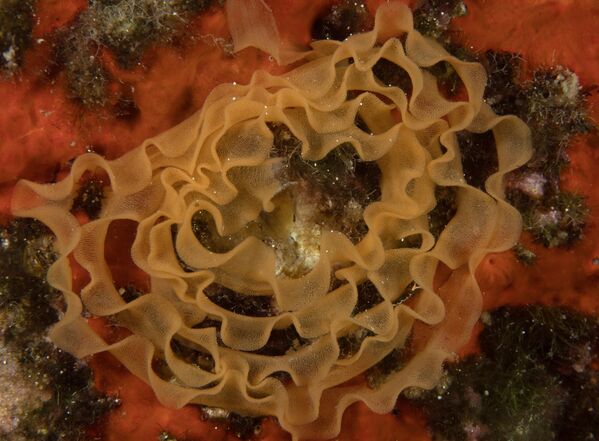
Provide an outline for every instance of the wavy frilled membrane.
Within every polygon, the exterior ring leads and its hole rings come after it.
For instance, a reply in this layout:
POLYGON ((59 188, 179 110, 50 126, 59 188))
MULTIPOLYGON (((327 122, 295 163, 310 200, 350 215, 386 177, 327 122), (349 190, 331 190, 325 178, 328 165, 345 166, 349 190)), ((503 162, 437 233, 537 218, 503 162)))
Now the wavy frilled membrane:
POLYGON ((390 412, 400 392, 409 387, 433 388, 440 376, 442 365, 467 339, 481 311, 481 294, 472 273, 486 253, 506 250, 515 244, 521 229, 520 214, 503 199, 502 177, 526 162, 531 153, 528 127, 514 116, 496 116, 483 100, 486 77, 482 65, 460 61, 413 29, 411 11, 401 4, 389 3, 378 9, 374 30, 340 41, 316 41, 301 66, 279 77, 258 70, 248 85, 226 84, 216 87, 197 114, 112 162, 92 153, 78 157, 66 179, 49 186, 21 180, 14 191, 13 214, 39 219, 54 231, 60 257, 47 274, 50 284, 63 292, 67 310, 49 336, 58 346, 80 358, 108 350, 133 373, 148 383, 165 406, 180 407, 193 402, 252 415, 273 415, 295 439, 333 437, 338 433, 345 408, 359 400, 378 413, 390 412), (109 225, 123 219, 137 223, 136 236, 130 251, 133 262, 150 277, 150 288, 138 298, 126 299, 114 283, 104 251, 109 225), (464 175, 459 141, 462 133, 492 133, 498 166, 480 188, 469 185, 464 175), (104 204, 99 217, 81 226, 71 211, 79 181, 87 172, 107 175, 104 204), (448 100, 440 91, 431 68, 442 61, 450 64, 464 84, 464 99, 448 100), (89 328, 83 314, 110 318, 132 334, 115 343, 107 343, 89 328), (443 188, 455 193, 455 214, 440 232, 432 233, 429 220, 443 188), (73 290, 70 256, 89 273, 90 281, 78 293, 73 290), (374 382, 364 381, 390 354, 397 358, 396 366, 374 382), (382 80, 377 73, 382 64, 392 65, 403 78, 382 80), (438 290, 433 280, 441 263, 452 273, 438 290))

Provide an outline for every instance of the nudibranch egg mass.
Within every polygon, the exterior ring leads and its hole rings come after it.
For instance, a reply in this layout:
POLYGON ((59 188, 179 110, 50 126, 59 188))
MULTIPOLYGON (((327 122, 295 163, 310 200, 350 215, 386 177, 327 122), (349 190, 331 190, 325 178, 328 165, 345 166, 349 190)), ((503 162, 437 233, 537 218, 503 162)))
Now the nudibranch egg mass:
POLYGON ((54 185, 20 181, 13 196, 13 214, 39 219, 54 231, 59 258, 48 273, 48 282, 64 294, 66 310, 49 335, 58 346, 80 358, 107 350, 152 388, 162 403, 173 408, 196 403, 253 415, 273 415, 295 439, 335 437, 345 408, 359 400, 378 413, 390 412, 400 392, 409 387, 433 388, 441 374, 442 365, 467 339, 481 311, 481 294, 473 274, 485 254, 511 248, 522 230, 520 214, 503 199, 502 177, 526 162, 531 154, 529 129, 515 116, 497 116, 483 100, 486 76, 482 65, 461 61, 413 29, 411 10, 396 2, 378 8, 374 30, 341 41, 315 41, 298 68, 279 76, 257 70, 248 85, 226 84, 215 87, 198 113, 114 161, 89 153, 76 159, 68 176, 54 185), (150 289, 135 299, 125 299, 114 282, 104 254, 109 225, 121 219, 137 222, 136 236, 130 251, 133 262, 150 277, 150 289), (459 133, 493 133, 498 166, 481 187, 470 185, 463 172, 459 141, 459 133), (87 173, 106 174, 105 200, 99 217, 81 225, 71 211, 79 180, 87 173), (466 90, 459 99, 451 100, 442 94, 430 69, 442 61, 451 64, 466 90), (438 190, 445 188, 455 192, 455 214, 440 233, 432 234, 428 219, 437 204, 438 190), (128 336, 110 345, 92 330, 83 314, 108 318, 131 331, 128 336), (374 384, 363 380, 364 374, 392 353, 400 353, 398 367, 374 384), (89 281, 77 294, 73 288, 70 256, 89 273, 89 281), (397 82, 383 81, 375 74, 381 63, 391 63, 405 78, 397 82), (452 272, 439 288, 434 277, 441 263, 452 272), (357 186, 348 192, 344 175, 349 169, 357 186), (281 335, 292 336, 288 345, 275 344, 281 335), (344 207, 319 207, 318 203, 340 204, 344 207))

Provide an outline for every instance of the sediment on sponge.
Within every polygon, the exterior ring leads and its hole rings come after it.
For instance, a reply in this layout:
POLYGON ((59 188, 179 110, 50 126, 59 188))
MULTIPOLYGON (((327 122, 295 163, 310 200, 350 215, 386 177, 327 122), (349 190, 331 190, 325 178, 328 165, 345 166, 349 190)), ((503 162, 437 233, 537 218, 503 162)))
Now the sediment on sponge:
POLYGON ((516 210, 504 201, 502 177, 523 164, 530 157, 529 130, 520 119, 510 116, 498 117, 483 101, 485 77, 482 65, 460 61, 413 29, 410 9, 396 2, 379 8, 373 31, 353 35, 343 41, 318 40, 296 68, 278 77, 258 70, 247 85, 224 84, 214 89, 199 113, 112 162, 92 153, 77 158, 67 178, 51 186, 22 182, 16 187, 12 210, 18 215, 39 218, 55 232, 60 259, 49 269, 48 281, 62 292, 68 309, 50 337, 78 357, 108 350, 129 369, 151 385, 163 404, 177 408, 190 402, 247 415, 273 415, 294 438, 335 437, 345 408, 359 400, 378 412, 390 412, 400 391, 410 387, 432 388, 438 381, 443 363, 467 339, 481 309, 481 295, 472 273, 485 254, 511 248, 519 237, 521 220, 516 210), (125 299, 114 282, 103 253, 109 226, 121 218, 137 222, 136 238, 130 250, 132 262, 152 280, 146 293, 125 299), (82 176, 91 170, 105 170, 108 177, 99 217, 81 226, 70 212, 82 176), (462 157, 460 136, 466 132, 477 135, 492 132, 498 165, 472 184, 462 157), (110 345, 91 330, 80 312, 110 318, 132 334, 110 345), (464 84, 464 96, 445 97, 429 67, 448 62, 464 84), (89 283, 77 293, 71 291, 69 255, 89 273, 89 283), (409 77, 410 93, 401 88, 407 78, 373 72, 377 63, 398 65, 409 77), (441 263, 452 271, 446 282, 437 290, 433 285, 436 269, 441 263), (445 207, 437 202, 444 189, 456 197, 445 207), (347 219, 357 219, 358 232, 347 228, 347 219))

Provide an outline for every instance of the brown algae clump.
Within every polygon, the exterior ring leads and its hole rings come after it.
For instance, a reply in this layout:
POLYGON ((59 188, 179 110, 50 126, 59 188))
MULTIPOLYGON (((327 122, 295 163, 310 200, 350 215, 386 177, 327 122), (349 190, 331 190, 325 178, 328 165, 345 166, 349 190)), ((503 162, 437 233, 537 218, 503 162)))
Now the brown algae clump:
POLYGON ((376 412, 390 412, 400 391, 410 387, 433 388, 441 374, 443 363, 465 342, 481 312, 481 297, 473 272, 486 253, 510 249, 517 241, 521 228, 520 214, 503 199, 503 177, 530 158, 530 132, 516 116, 497 116, 483 100, 486 78, 483 66, 458 60, 433 41, 414 31, 410 9, 395 2, 380 7, 373 31, 356 34, 342 41, 315 41, 299 67, 279 77, 258 70, 248 85, 224 84, 214 89, 201 110, 184 122, 112 162, 92 153, 77 158, 67 178, 50 186, 21 181, 14 192, 13 213, 39 219, 55 233, 59 258, 48 271, 48 282, 63 293, 67 309, 50 336, 62 348, 80 357, 108 350, 130 370, 151 385, 161 402, 175 408, 193 402, 246 415, 273 415, 297 439, 336 436, 344 410, 355 401, 363 401, 376 412), (150 277, 149 289, 137 296, 122 296, 103 254, 109 225, 123 218, 137 223, 136 237, 130 251, 132 262, 150 277), (72 213, 82 175, 106 173, 100 211, 91 221, 81 226, 72 213), (493 138, 498 163, 487 175, 466 176, 460 148, 478 149, 467 133, 493 138), (89 328, 82 313, 109 318, 132 332, 130 336, 109 345, 89 328), (446 98, 429 68, 440 63, 449 63, 464 85, 466 98, 446 98), (89 283, 78 292, 73 292, 69 255, 89 273, 89 283), (407 90, 374 74, 382 63, 386 72, 396 67, 407 90), (441 288, 435 289, 432 282, 440 263, 453 271, 441 288), (452 194, 452 203, 438 209, 437 198, 444 193, 452 194), (365 375, 368 381, 348 381, 365 375))

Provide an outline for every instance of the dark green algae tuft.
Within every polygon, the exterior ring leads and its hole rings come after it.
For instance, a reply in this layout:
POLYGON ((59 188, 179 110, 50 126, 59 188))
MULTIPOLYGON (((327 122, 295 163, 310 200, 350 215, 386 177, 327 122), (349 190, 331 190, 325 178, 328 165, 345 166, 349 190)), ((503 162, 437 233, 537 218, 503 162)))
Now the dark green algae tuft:
POLYGON ((24 51, 29 47, 31 40, 31 35, 34 23, 34 9, 36 4, 36 0, 2 0, 0 3, 0 74, 4 74, 9 77, 18 70, 23 60, 24 51))
POLYGON ((2 436, 9 436, 11 440, 68 441, 85 441, 99 439, 90 428, 99 422, 106 412, 118 406, 119 398, 102 395, 93 385, 92 372, 86 364, 61 350, 48 341, 46 335, 49 327, 57 321, 61 304, 61 295, 46 283, 47 270, 56 257, 53 247, 54 237, 46 227, 32 219, 15 219, 8 226, 0 227, 0 288, 1 344, 10 358, 17 360, 19 373, 42 398, 32 398, 17 410, 18 414, 13 416, 19 421, 14 430, 2 436))
MULTIPOLYGON (((173 44, 185 29, 191 18, 209 8, 217 2, 210 0, 89 0, 88 8, 79 14, 71 25, 60 30, 57 36, 55 51, 58 64, 64 68, 67 80, 67 89, 69 96, 87 109, 98 110, 109 104, 108 86, 112 79, 101 59, 100 52, 108 49, 121 69, 131 69, 139 65, 146 50, 155 45, 173 44)), ((118 117, 122 112, 125 103, 125 116, 136 114, 136 110, 129 97, 121 97, 114 110, 118 117)))
POLYGON ((562 190, 560 186, 560 175, 569 165, 567 149, 574 136, 588 134, 596 129, 588 114, 586 98, 588 93, 579 85, 577 75, 563 67, 542 68, 535 71, 530 80, 519 80, 522 60, 514 54, 489 51, 482 60, 489 74, 489 84, 484 97, 498 114, 514 114, 526 122, 531 130, 533 151, 533 157, 528 163, 508 176, 506 194, 508 201, 520 211, 523 217, 525 230, 531 233, 535 240, 547 247, 570 247, 583 238, 589 212, 585 199, 582 195, 562 190))
POLYGON ((410 390, 405 394, 427 414, 434 440, 463 441, 473 439, 484 441, 526 441, 533 440, 580 441, 597 439, 599 435, 599 373, 591 366, 599 354, 599 319, 565 308, 533 305, 524 307, 501 307, 482 316, 485 326, 480 336, 481 353, 447 365, 445 375, 440 385, 432 391, 410 390))

